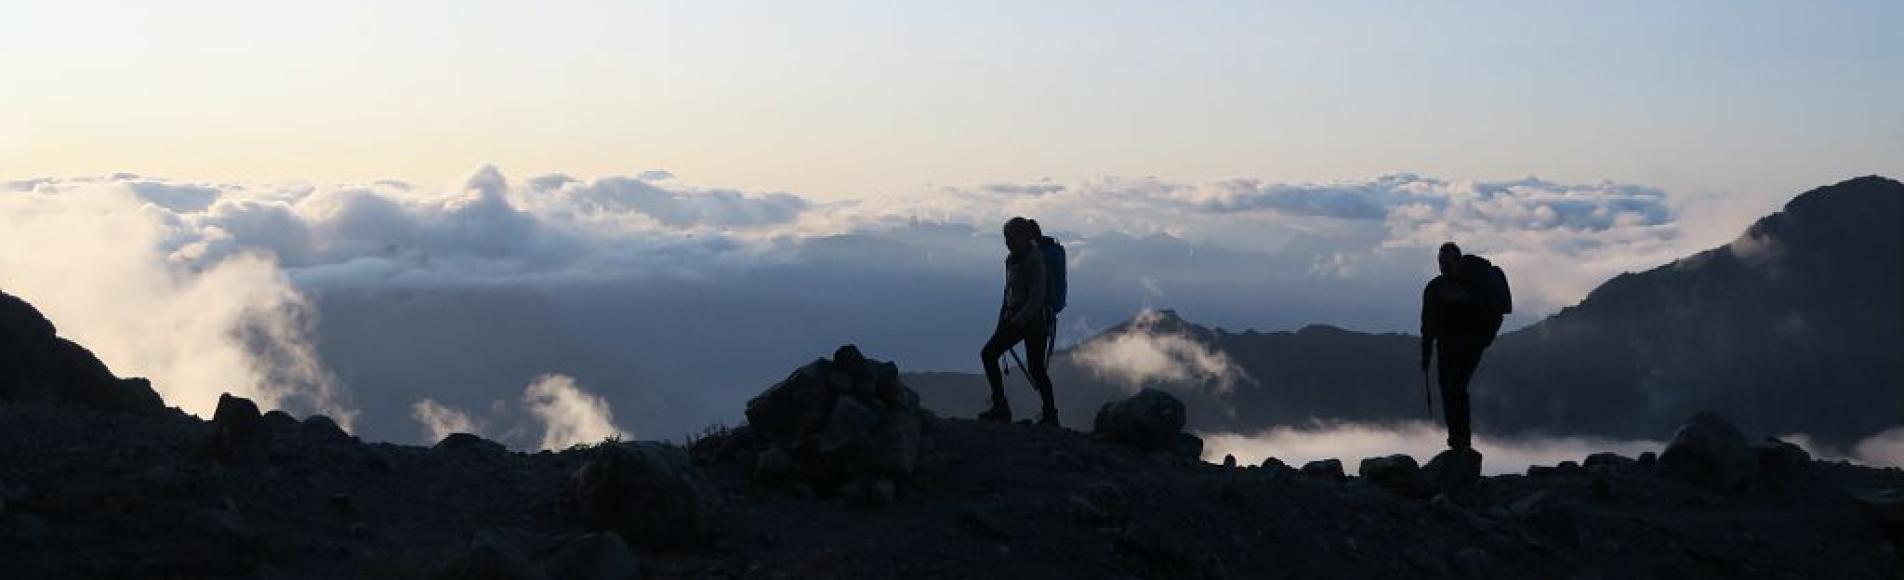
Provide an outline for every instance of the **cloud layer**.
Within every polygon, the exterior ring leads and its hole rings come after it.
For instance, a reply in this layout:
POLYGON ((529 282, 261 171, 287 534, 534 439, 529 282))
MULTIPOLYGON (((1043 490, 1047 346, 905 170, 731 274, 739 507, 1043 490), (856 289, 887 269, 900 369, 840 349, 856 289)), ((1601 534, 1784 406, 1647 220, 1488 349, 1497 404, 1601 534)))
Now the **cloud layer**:
MULTIPOLYGON (((1424 464, 1437 453, 1445 449, 1445 431, 1440 426, 1425 422, 1408 422, 1394 425, 1379 425, 1352 423, 1303 427, 1282 427, 1255 434, 1216 433, 1202 435, 1206 441, 1204 456, 1205 461, 1220 462, 1226 454, 1234 455, 1242 464, 1259 464, 1268 457, 1275 457, 1297 468, 1307 461, 1332 458, 1342 459, 1345 469, 1353 473, 1361 459, 1400 453, 1409 455, 1424 464)), ((1613 452, 1632 457, 1646 451, 1660 452, 1664 444, 1654 441, 1620 441, 1586 438, 1528 438, 1505 440, 1479 435, 1474 440, 1474 447, 1484 455, 1483 473, 1490 475, 1524 473, 1529 465, 1554 465, 1561 461, 1580 461, 1593 452, 1613 452)))
MULTIPOLYGON (((150 376, 168 401, 200 414, 225 390, 251 395, 267 406, 331 414, 349 425, 355 402, 328 371, 314 347, 312 296, 340 289, 416 288, 422 301, 436 288, 525 290, 547 296, 564 332, 653 376, 656 390, 692 384, 720 414, 680 416, 682 421, 726 421, 741 391, 759 388, 797 363, 849 340, 873 344, 912 369, 969 369, 1000 277, 996 225, 1014 214, 1035 216, 1071 248, 1072 301, 1061 336, 1074 341, 1147 307, 1175 307, 1202 323, 1281 330, 1321 321, 1370 331, 1411 329, 1415 295, 1432 270, 1432 247, 1449 238, 1495 259, 1514 277, 1522 322, 1572 302, 1613 273, 1663 263, 1704 243, 1682 234, 1681 209, 1661 190, 1631 184, 1445 180, 1408 174, 1318 185, 1243 179, 1196 183, 1110 178, 1077 183, 992 184, 825 203, 790 194, 701 187, 661 171, 584 179, 555 173, 516 180, 485 166, 449 188, 425 188, 393 181, 333 185, 181 182, 128 174, 83 178, 39 178, 0 183, 0 283, 39 305, 73 338, 94 348, 117 372, 150 376), (748 357, 722 356, 741 343, 748 357)), ((1096 345, 1080 359, 1133 384, 1189 372, 1222 391, 1247 378, 1216 354, 1168 333, 1133 332, 1096 345)), ((527 408, 574 429, 542 445, 616 433, 605 409, 637 385, 607 385, 599 398, 552 380, 527 408)), ((482 428, 486 422, 406 399, 396 406, 431 429, 482 428)), ((502 353, 472 353, 471 365, 502 353)))

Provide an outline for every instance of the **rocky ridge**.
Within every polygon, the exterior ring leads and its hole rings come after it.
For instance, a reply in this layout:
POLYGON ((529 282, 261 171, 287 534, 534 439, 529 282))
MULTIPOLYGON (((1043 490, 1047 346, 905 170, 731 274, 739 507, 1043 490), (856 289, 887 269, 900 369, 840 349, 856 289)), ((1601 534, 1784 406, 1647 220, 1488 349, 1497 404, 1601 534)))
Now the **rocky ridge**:
POLYGON ((1307 577, 1464 578, 1901 577, 1898 543, 1904 531, 1904 473, 1813 460, 1788 443, 1750 440, 1719 416, 1695 416, 1658 457, 1600 454, 1515 475, 1477 478, 1479 456, 1353 458, 1355 477, 1337 459, 1294 468, 1272 459, 1258 466, 1196 461, 1201 444, 1182 432, 1182 403, 1158 390, 1101 408, 1094 432, 939 418, 920 406, 893 366, 848 347, 798 370, 749 404, 747 426, 713 430, 686 444, 612 441, 555 452, 521 453, 464 433, 425 448, 359 441, 322 416, 300 419, 227 396, 209 422, 147 403, 139 383, 114 379, 83 349, 58 346, 48 324, 21 332, 12 321, 45 319, 18 300, 0 304, 8 357, 33 356, 39 366, 0 366, 0 517, 0 560, 16 578, 855 578, 922 577, 1303 578, 1307 577), (37 376, 89 381, 66 392, 58 382, 27 383, 37 376))

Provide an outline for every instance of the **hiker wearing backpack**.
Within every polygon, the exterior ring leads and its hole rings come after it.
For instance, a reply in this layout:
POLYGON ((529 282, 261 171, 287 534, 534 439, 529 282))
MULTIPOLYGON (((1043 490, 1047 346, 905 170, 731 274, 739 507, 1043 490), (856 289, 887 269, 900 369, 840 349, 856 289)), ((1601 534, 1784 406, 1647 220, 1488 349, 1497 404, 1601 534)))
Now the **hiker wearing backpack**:
POLYGON ((1459 247, 1450 242, 1442 245, 1438 252, 1440 274, 1428 283, 1423 292, 1420 365, 1426 375, 1432 356, 1440 363, 1437 376, 1443 401, 1443 416, 1448 432, 1448 445, 1454 449, 1471 449, 1471 431, 1468 386, 1487 347, 1491 345, 1502 324, 1505 315, 1511 313, 1511 296, 1504 273, 1483 257, 1463 254, 1459 247))
POLYGON ((1048 358, 1057 312, 1063 308, 1065 291, 1063 250, 1055 240, 1044 236, 1035 221, 1015 216, 1004 224, 1003 233, 1009 253, 1006 262, 1006 284, 995 330, 980 352, 991 393, 991 407, 979 415, 980 420, 1011 422, 1011 411, 1004 391, 1000 358, 1022 341, 1026 346, 1028 368, 1022 369, 1041 397, 1042 407, 1040 425, 1059 426, 1059 422, 1047 369, 1048 358))

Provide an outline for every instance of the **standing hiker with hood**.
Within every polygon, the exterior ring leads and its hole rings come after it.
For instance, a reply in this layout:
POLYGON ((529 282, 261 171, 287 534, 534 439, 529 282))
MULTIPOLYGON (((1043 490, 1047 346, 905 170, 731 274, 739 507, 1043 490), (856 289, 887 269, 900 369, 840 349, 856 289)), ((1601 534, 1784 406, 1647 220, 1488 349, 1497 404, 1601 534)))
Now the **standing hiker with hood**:
POLYGON ((1430 281, 1423 291, 1420 364, 1425 376, 1433 356, 1439 363, 1438 380, 1443 401, 1443 416, 1448 432, 1448 444, 1451 449, 1471 449, 1471 423, 1468 387, 1484 351, 1493 341, 1506 314, 1511 313, 1511 298, 1504 273, 1481 256, 1463 255, 1458 246, 1450 242, 1440 246, 1437 257, 1441 274, 1430 281))
POLYGON ((1047 370, 1048 342, 1054 309, 1052 304, 1053 292, 1050 270, 1042 244, 1047 243, 1035 221, 1015 216, 1003 225, 1003 235, 1009 252, 1006 262, 1006 282, 1001 306, 994 332, 980 352, 991 393, 991 407, 978 416, 983 421, 1011 422, 1011 411, 1004 393, 1000 358, 1021 341, 1026 345, 1028 369, 1023 369, 1042 398, 1041 425, 1057 426, 1059 422, 1047 370))

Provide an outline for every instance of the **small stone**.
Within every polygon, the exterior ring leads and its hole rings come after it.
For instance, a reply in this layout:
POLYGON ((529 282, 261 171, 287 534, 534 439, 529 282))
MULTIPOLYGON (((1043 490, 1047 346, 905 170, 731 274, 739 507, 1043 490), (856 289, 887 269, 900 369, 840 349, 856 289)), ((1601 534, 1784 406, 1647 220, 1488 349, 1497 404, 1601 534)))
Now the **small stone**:
POLYGON ((955 517, 955 522, 959 528, 977 536, 999 541, 1009 540, 1009 535, 998 521, 990 513, 973 508, 967 508, 959 511, 955 517))
POLYGON ((354 501, 349 495, 340 493, 334 493, 327 497, 326 504, 327 509, 335 513, 343 515, 355 515, 357 512, 357 507, 354 501))
POLYGON ((1454 571, 1459 577, 1474 578, 1490 577, 1493 566, 1493 558, 1485 551, 1477 547, 1469 546, 1454 553, 1451 558, 1454 571))

